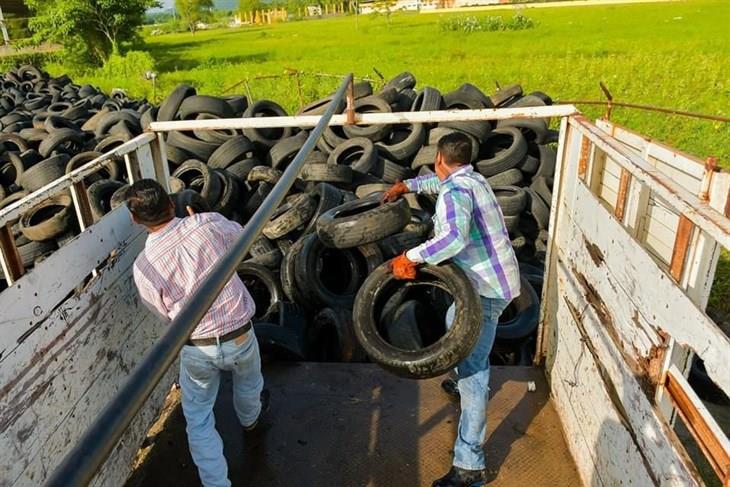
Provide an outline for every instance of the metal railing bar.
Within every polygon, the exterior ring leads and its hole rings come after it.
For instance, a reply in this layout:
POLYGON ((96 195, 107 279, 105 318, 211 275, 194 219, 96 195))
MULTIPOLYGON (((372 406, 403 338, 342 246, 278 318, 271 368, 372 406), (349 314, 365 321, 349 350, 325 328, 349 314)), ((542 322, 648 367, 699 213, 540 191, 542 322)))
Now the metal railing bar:
MULTIPOLYGON (((579 113, 574 105, 553 105, 551 106, 464 110, 448 110, 413 112, 359 113, 354 113, 354 123, 367 125, 378 124, 434 123, 439 122, 545 118, 570 116, 579 113)), ((213 130, 253 128, 275 128, 298 127, 306 128, 315 126, 321 118, 318 114, 280 117, 258 117, 208 120, 194 120, 159 122, 152 122, 148 130, 157 132, 174 131, 213 130)), ((347 114, 338 114, 331 118, 329 126, 349 125, 347 114)))
POLYGON ((50 197, 55 195, 68 188, 98 170, 106 161, 132 152, 156 138, 155 134, 144 133, 110 151, 60 178, 53 181, 22 199, 0 211, 0 226, 18 219, 24 212, 50 197))
POLYGON ((86 486, 105 461, 135 416, 176 358, 179 352, 191 334, 236 270, 237 266, 247 253, 251 245, 291 187, 307 157, 314 147, 352 80, 352 73, 345 79, 297 155, 246 226, 242 235, 218 262, 202 282, 176 317, 168 326, 164 334, 146 354, 114 397, 80 438, 46 482, 46 486, 61 487, 86 486))

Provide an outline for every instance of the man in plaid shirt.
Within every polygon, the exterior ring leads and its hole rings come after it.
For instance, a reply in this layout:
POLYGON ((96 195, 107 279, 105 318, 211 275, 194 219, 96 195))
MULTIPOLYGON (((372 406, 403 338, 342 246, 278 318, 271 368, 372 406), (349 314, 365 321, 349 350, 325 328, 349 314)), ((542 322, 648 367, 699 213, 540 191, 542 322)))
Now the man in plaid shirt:
MULTIPOLYGON (((499 317, 510 301, 520 294, 519 268, 496 196, 483 176, 475 172, 470 164, 471 143, 468 137, 460 132, 444 136, 439 140, 434 174, 423 176, 397 183, 385 193, 384 200, 393 201, 408 192, 438 194, 435 217, 435 237, 392 260, 392 270, 395 277, 401 279, 415 279, 417 265, 421 263, 438 264, 450 258, 468 275, 481 296, 483 315, 482 331, 474 350, 457 367, 461 411, 452 469, 444 476, 433 483, 433 487, 468 487, 482 485, 486 478, 486 466, 483 445, 486 435, 486 415, 489 375, 489 354, 493 345, 499 317)), ((454 304, 447 313, 447 327, 453 322, 454 309, 454 304)))
MULTIPOLYGON (((213 409, 220 381, 220 370, 232 371, 234 408, 244 431, 251 431, 256 425, 260 415, 268 406, 268 392, 264 391, 258 344, 251 327, 251 319, 256 311, 254 301, 239 277, 235 274, 223 289, 207 313, 196 327, 180 354, 180 381, 183 412, 185 416, 190 450, 204 487, 230 486, 222 441, 215 428, 213 409)), ((133 270, 134 279, 141 297, 151 310, 166 320, 173 320, 202 280, 243 231, 241 226, 216 213, 195 214, 188 208, 190 216, 182 219, 175 217, 174 206, 163 188, 155 180, 143 179, 134 183, 126 193, 126 203, 134 221, 145 226, 149 233, 145 247, 136 259, 133 270)))

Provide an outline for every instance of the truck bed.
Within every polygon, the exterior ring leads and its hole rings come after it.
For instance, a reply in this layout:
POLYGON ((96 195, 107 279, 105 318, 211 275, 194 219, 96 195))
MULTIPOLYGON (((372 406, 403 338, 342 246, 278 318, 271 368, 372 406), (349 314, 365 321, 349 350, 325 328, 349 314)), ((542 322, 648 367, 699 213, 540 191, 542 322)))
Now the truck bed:
MULTIPOLYGON (((251 444, 245 445, 232 407, 230 375, 224 375, 215 411, 218 429, 222 434, 232 485, 298 486, 426 486, 449 469, 459 409, 440 389, 441 378, 422 381, 400 379, 371 364, 337 364, 307 363, 290 365, 278 364, 265 367, 264 375, 273 398, 269 415, 272 424, 251 444)), ((529 367, 493 367, 486 450, 490 472, 495 486, 567 486, 580 485, 579 477, 565 441, 559 418, 548 395, 549 389, 541 369, 529 367), (536 383, 536 392, 527 392, 528 380, 536 383)), ((196 469, 188 451, 184 420, 178 400, 179 391, 172 392, 166 412, 152 429, 127 486, 199 486, 196 469)))

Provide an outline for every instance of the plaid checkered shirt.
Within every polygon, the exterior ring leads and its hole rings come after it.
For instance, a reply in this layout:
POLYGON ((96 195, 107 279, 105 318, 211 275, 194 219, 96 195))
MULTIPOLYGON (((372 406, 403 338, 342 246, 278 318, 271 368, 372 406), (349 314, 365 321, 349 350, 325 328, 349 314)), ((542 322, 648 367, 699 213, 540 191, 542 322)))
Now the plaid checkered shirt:
POLYGON ((442 183, 435 174, 421 176, 404 181, 411 192, 438 194, 434 219, 435 237, 408 251, 407 256, 412 262, 436 264, 449 259, 464 270, 476 287, 480 295, 489 298, 513 299, 519 295, 520 289, 519 268, 504 221, 502 213, 495 196, 485 178, 474 171, 469 165, 452 172, 442 183))
MULTIPOLYGON (((152 310, 172 320, 214 265, 240 235, 243 229, 239 224, 231 221, 216 213, 202 213, 181 219, 176 217, 164 227, 148 236, 145 247, 135 261, 133 271, 134 279, 142 299, 152 310)), ((248 322, 255 313, 254 301, 239 277, 235 273, 191 335, 193 339, 216 337, 234 331, 248 322)))

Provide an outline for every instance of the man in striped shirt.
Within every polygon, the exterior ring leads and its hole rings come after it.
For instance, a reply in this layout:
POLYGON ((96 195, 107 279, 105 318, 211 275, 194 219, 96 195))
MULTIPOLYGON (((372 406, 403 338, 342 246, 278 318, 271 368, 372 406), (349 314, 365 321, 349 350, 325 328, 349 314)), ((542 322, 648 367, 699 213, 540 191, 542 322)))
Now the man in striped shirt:
MULTIPOLYGON (((215 428, 213 409, 220 381, 220 370, 232 371, 234 408, 244 431, 250 431, 256 426, 259 416, 268 407, 268 394, 263 389, 258 343, 251 328, 251 319, 256 311, 254 301, 239 277, 234 274, 193 332, 180 354, 180 381, 183 413, 186 419, 190 451, 198 470, 201 482, 206 487, 230 487, 222 441, 215 428)), ((136 182, 128 189, 125 200, 135 222, 145 226, 149 233, 144 248, 135 261, 133 271, 134 279, 142 299, 151 310, 166 320, 173 320, 208 273, 242 232, 242 227, 217 213, 193 214, 188 207, 189 217, 176 219, 173 204, 163 188, 154 180, 144 179, 136 182)))
MULTIPOLYGON (((465 134, 453 133, 439 139, 434 173, 397 183, 385 193, 384 200, 392 201, 409 192, 439 194, 434 218, 435 237, 395 258, 392 263, 394 277, 402 279, 413 279, 416 275, 416 266, 421 263, 438 264, 449 258, 466 273, 480 294, 483 311, 482 331, 475 348, 457 367, 461 411, 452 469, 444 476, 433 483, 433 487, 468 487, 480 485, 486 480, 486 465, 483 445, 486 435, 486 415, 489 375, 489 354, 493 345, 499 317, 510 301, 519 295, 520 287, 519 268, 504 221, 502 213, 495 196, 484 177, 474 171, 470 164, 471 142, 465 134)), ((454 309, 453 304, 447 313, 447 326, 451 325, 454 309)))

